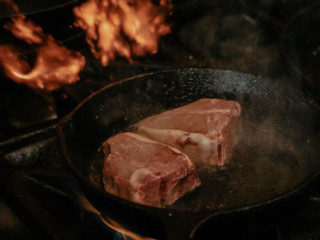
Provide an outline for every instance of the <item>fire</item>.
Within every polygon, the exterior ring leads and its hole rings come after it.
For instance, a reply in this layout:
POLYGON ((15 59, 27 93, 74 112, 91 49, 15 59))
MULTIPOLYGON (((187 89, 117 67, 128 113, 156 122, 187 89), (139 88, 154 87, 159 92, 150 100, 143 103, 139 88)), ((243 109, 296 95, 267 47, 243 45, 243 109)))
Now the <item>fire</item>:
POLYGON ((76 52, 73 52, 62 46, 57 45, 54 41, 52 37, 49 37, 43 45, 39 49, 37 53, 35 64, 33 68, 24 60, 20 57, 18 51, 10 46, 0 46, 0 53, 1 51, 0 61, 7 76, 16 82, 25 84, 34 89, 42 89, 50 91, 55 90, 66 84, 70 84, 76 82, 79 78, 78 74, 84 66, 85 60, 83 56, 76 52))
POLYGON ((75 25, 82 28, 86 31, 86 39, 92 51, 96 58, 100 59, 101 63, 105 66, 118 55, 132 61, 132 56, 142 56, 148 53, 153 54, 157 53, 159 37, 170 33, 170 26, 165 23, 166 15, 170 13, 172 8, 171 0, 161 0, 158 5, 155 5, 152 0, 89 0, 79 6, 74 8, 74 13, 77 19, 75 25))
POLYGON ((17 17, 12 19, 12 23, 11 23, 4 25, 4 28, 12 32, 13 35, 18 38, 25 41, 30 44, 39 44, 43 42, 43 38, 44 34, 41 27, 36 25, 32 22, 31 21, 27 21, 24 15, 21 15, 17 17))
POLYGON ((115 221, 111 220, 113 219, 102 217, 101 215, 101 220, 109 227, 114 230, 120 233, 126 237, 133 240, 157 240, 153 238, 142 237, 141 235, 140 235, 136 233, 130 232, 132 231, 127 230, 120 224, 115 221))
POLYGON ((119 233, 121 233, 123 236, 133 240, 158 240, 153 238, 144 237, 139 234, 132 232, 128 230, 123 226, 117 222, 109 218, 102 216, 102 215, 88 200, 83 194, 80 190, 73 188, 71 189, 70 189, 75 197, 75 201, 82 207, 88 211, 95 214, 100 217, 101 220, 105 225, 119 233))
POLYGON ((23 60, 18 51, 12 46, 0 46, 0 64, 4 70, 5 74, 15 82, 25 84, 32 88, 50 91, 60 88, 62 85, 76 82, 79 78, 79 74, 84 67, 85 63, 85 58, 78 52, 72 51, 58 44, 52 36, 44 33, 41 27, 31 21, 27 20, 25 16, 19 12, 19 8, 9 0, 7 2, 16 16, 12 18, 9 24, 4 25, 4 28, 10 31, 15 37, 28 43, 29 44, 38 44, 39 46, 36 55, 35 65, 31 66, 26 60, 23 60))

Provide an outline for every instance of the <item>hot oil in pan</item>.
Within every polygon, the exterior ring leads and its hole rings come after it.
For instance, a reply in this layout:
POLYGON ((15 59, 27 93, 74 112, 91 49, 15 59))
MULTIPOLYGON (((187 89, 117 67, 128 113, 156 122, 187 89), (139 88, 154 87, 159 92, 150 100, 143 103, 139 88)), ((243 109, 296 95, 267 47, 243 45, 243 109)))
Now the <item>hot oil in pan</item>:
POLYGON ((299 180, 300 168, 299 162, 293 153, 289 151, 284 151, 274 146, 267 149, 260 146, 247 146, 240 144, 233 149, 233 156, 225 167, 219 168, 211 167, 209 168, 197 167, 197 171, 199 175, 202 185, 194 192, 176 202, 174 207, 183 208, 187 208, 191 206, 197 210, 204 209, 231 209, 261 202, 271 199, 282 194, 296 185, 299 180))
POLYGON ((226 209, 233 209, 267 201, 284 194, 288 192, 301 183, 305 176, 306 172, 300 159, 298 151, 294 148, 294 144, 286 139, 277 128, 277 119, 268 118, 259 124, 251 122, 243 115, 237 127, 236 141, 228 164, 223 167, 197 167, 197 171, 199 175, 202 185, 196 190, 178 201, 171 207, 184 208, 191 208, 196 210, 207 209, 217 210, 226 209))
MULTIPOLYGON (((299 184, 303 178, 304 174, 303 168, 296 152, 290 143, 282 139, 281 136, 275 134, 275 128, 268 123, 263 123, 259 127, 241 124, 238 125, 237 142, 234 147, 228 164, 223 167, 196 167, 201 181, 201 186, 181 198, 172 205, 163 207, 174 209, 181 209, 204 210, 208 209, 217 210, 237 208, 269 200, 285 193, 289 191, 299 184), (268 135, 263 136, 261 132, 265 132, 266 127, 268 135)), ((90 180, 104 190, 102 179, 103 175, 102 171, 104 160, 104 154, 102 148, 100 148, 91 166, 90 175, 90 180)))

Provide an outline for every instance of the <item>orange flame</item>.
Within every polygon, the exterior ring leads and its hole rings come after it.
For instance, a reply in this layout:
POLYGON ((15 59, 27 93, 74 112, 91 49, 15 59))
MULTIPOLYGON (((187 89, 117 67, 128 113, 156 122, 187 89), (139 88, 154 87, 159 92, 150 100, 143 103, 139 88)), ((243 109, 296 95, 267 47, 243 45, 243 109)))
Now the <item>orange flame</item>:
POLYGON ((112 229, 120 233, 126 237, 127 237, 133 240, 157 240, 153 238, 144 237, 138 234, 125 229, 122 225, 113 220, 112 219, 100 216, 100 218, 103 222, 105 224, 112 229))
POLYGON ((110 228, 120 233, 124 236, 129 238, 133 240, 158 240, 153 238, 144 237, 139 234, 132 232, 128 230, 123 226, 117 222, 109 218, 102 216, 102 215, 88 200, 83 194, 81 191, 74 188, 73 187, 70 191, 72 192, 75 197, 76 202, 82 207, 88 211, 95 214, 100 217, 101 221, 110 228))
POLYGON ((11 19, 13 23, 11 23, 4 25, 4 28, 11 31, 14 36, 20 39, 25 41, 30 44, 34 43, 39 44, 43 42, 43 37, 44 35, 41 27, 36 25, 32 22, 26 20, 24 15, 20 15, 20 16, 11 19))
POLYGON ((85 63, 85 58, 78 52, 72 51, 58 44, 51 35, 44 34, 42 28, 31 21, 27 20, 25 16, 19 12, 19 8, 9 0, 5 1, 11 6, 12 10, 17 15, 11 19, 11 23, 5 25, 4 28, 11 31, 12 34, 17 38, 31 44, 40 44, 40 45, 36 53, 36 60, 33 69, 29 63, 21 58, 18 51, 11 46, 0 46, 0 64, 3 68, 7 76, 16 82, 25 84, 32 88, 50 91, 60 88, 62 85, 76 82, 79 78, 79 74, 84 67, 85 63))
POLYGON ((118 55, 126 58, 131 61, 132 56, 142 56, 147 53, 155 54, 157 52, 159 37, 170 32, 170 26, 165 23, 166 14, 170 13, 172 7, 171 0, 161 0, 158 6, 154 5, 151 0, 89 0, 79 6, 74 8, 74 13, 77 19, 75 25, 85 30, 87 34, 86 39, 95 57, 101 60, 101 64, 105 66, 118 55))
POLYGON ((11 46, 0 46, 0 52, 3 54, 0 56, 0 60, 7 76, 16 82, 25 84, 34 89, 44 89, 50 91, 55 90, 66 84, 70 84, 76 82, 79 78, 78 74, 84 66, 85 61, 84 57, 77 52, 72 52, 66 48, 58 45, 54 41, 50 36, 46 42, 38 51, 34 67, 31 69, 28 63, 19 57, 19 53, 11 46))

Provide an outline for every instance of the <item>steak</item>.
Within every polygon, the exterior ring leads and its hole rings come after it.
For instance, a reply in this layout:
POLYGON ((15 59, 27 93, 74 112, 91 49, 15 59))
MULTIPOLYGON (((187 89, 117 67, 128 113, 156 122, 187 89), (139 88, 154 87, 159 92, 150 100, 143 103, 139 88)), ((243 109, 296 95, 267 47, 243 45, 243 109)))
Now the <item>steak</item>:
POLYGON ((234 128, 241 111, 240 105, 238 102, 219 99, 211 99, 205 98, 186 105, 151 116, 142 120, 136 124, 135 132, 154 140, 163 143, 180 150, 189 156, 194 163, 202 165, 211 165, 222 166, 227 162, 231 151, 231 147, 234 141, 234 128))
POLYGON ((186 193, 200 185, 200 181, 196 172, 194 165, 187 155, 171 147, 144 137, 134 133, 127 132, 118 134, 108 139, 103 143, 103 147, 106 158, 105 159, 103 171, 103 180, 106 191, 122 198, 136 202, 141 204, 159 207, 163 205, 170 205, 186 193))

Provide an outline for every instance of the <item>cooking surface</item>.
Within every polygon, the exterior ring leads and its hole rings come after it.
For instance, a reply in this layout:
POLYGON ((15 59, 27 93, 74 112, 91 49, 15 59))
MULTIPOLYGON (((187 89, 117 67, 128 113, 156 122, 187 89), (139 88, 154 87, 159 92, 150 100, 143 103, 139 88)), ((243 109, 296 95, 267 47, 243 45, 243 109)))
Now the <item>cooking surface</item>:
MULTIPOLYGON (((1 192, 0 205, 2 213, 0 219, 0 233, 1 239, 80 239, 90 239, 94 236, 95 239, 124 239, 118 234, 104 225, 98 217, 81 206, 70 197, 68 190, 70 186, 78 190, 78 186, 71 177, 65 174, 62 158, 62 154, 59 149, 58 139, 54 135, 54 129, 50 128, 45 130, 47 138, 38 142, 32 143, 28 147, 20 148, 7 142, 4 149, 11 149, 12 152, 6 153, 2 159, 7 165, 12 166, 5 169, 1 169, 1 192), (27 163, 21 160, 26 155, 32 156, 32 160, 27 163), (51 203, 54 198, 54 204, 51 203)), ((272 240, 289 239, 287 240, 304 239, 317 239, 320 235, 320 189, 317 188, 303 207, 294 212, 274 228, 263 234, 256 236, 243 238, 253 240, 262 240, 267 239, 272 240)))
MULTIPOLYGON (((87 65, 80 75, 81 80, 77 83, 50 93, 38 93, 28 88, 14 83, 0 72, 0 109, 1 113, 0 126, 0 212, 0 239, 80 239, 92 239, 93 234, 95 239, 123 239, 122 236, 104 225, 98 217, 81 206, 68 195, 68 188, 77 185, 67 172, 62 160, 62 156, 54 128, 56 122, 69 112, 84 98, 108 83, 142 73, 171 68, 186 67, 208 67, 216 69, 228 69, 248 73, 288 84, 305 93, 311 98, 319 102, 319 83, 314 80, 319 74, 319 34, 313 29, 318 29, 320 18, 317 12, 319 5, 316 1, 248 1, 173 1, 172 32, 160 38, 158 54, 135 58, 132 64, 121 58, 117 58, 104 68, 98 60, 93 57, 85 41, 85 35, 80 29, 68 27, 74 19, 68 13, 74 5, 84 1, 66 0, 53 1, 14 1, 27 16, 43 27, 46 33, 50 33, 67 47, 79 51, 86 56, 87 65), (298 42, 307 44, 311 48, 296 48, 298 42), (315 36, 312 42, 305 41, 309 36, 315 36), (313 75, 300 76, 300 72, 313 75), (302 33, 298 30, 302 28, 306 32, 302 33), (306 22, 309 27, 304 29, 306 22)), ((274 228, 263 234, 248 239, 273 239, 277 240, 316 239, 320 238, 320 188, 318 186, 302 208, 294 212, 274 228)), ((23 50, 27 59, 33 59, 34 46, 28 46, 12 39, 5 30, 1 29, 1 44, 13 41, 23 50)), ((0 21, 5 23, 11 15, 0 6, 0 21)), ((262 161, 262 165, 257 167, 257 171, 264 173, 267 162, 262 161)), ((291 170, 279 168, 278 174, 292 174, 291 170)), ((291 183, 279 183, 274 180, 278 185, 291 183)), ((237 162, 235 166, 243 165, 237 162)))
MULTIPOLYGON (((317 125, 318 114, 313 112, 313 106, 308 106, 301 95, 290 89, 269 81, 261 82, 256 78, 229 71, 220 71, 201 69, 191 69, 189 70, 166 71, 149 74, 122 82, 109 88, 105 88, 90 98, 66 119, 59 127, 67 154, 68 161, 79 170, 84 178, 89 179, 88 169, 93 165, 98 166, 95 173, 102 173, 102 168, 97 164, 91 164, 94 157, 103 140, 127 128, 145 117, 194 101, 198 98, 224 98, 238 101, 242 107, 237 136, 239 144, 234 147, 234 153, 226 169, 213 169, 199 171, 199 175, 202 181, 202 187, 187 196, 168 209, 218 210, 233 209, 263 202, 290 191, 304 181, 306 177, 314 174, 313 170, 318 168, 316 155, 320 154, 315 146, 320 138, 314 133, 318 131, 317 125), (296 115, 298 108, 304 117, 300 118, 296 115), (90 130, 83 128, 85 124, 91 125, 90 130)), ((103 163, 103 158, 98 160, 103 163)))

